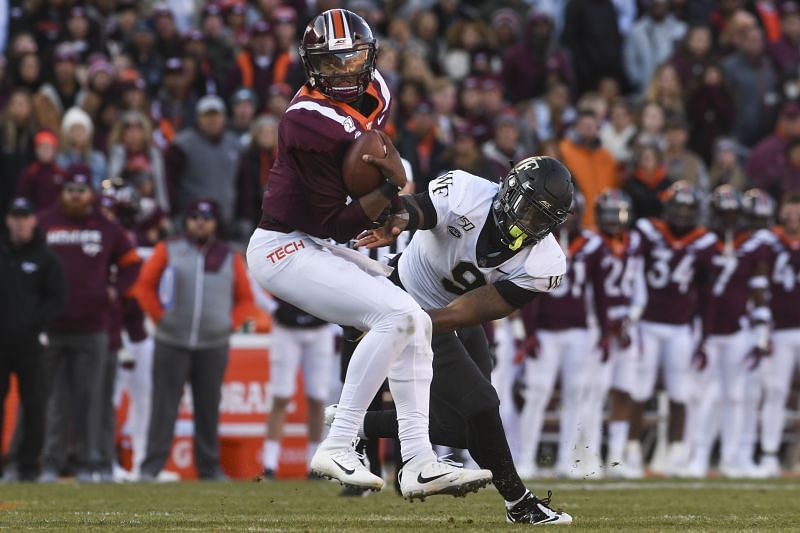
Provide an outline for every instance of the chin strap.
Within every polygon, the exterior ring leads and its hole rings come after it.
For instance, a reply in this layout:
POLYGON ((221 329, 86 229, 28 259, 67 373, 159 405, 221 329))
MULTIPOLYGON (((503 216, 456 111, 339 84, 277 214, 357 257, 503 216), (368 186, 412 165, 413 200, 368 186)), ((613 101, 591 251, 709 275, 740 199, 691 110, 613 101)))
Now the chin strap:
POLYGON ((509 228, 509 235, 515 240, 511 243, 508 246, 511 251, 516 251, 522 247, 524 241, 527 237, 527 234, 520 228, 516 225, 514 225, 509 228))

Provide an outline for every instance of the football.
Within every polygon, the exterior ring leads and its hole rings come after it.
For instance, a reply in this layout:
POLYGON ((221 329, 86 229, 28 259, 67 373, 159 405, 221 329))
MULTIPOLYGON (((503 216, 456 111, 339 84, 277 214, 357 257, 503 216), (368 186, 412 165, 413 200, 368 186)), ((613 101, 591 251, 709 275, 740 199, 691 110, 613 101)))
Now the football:
POLYGON ((385 158, 388 152, 386 144, 389 140, 385 133, 378 130, 369 130, 356 139, 349 147, 345 154, 342 167, 343 182, 351 198, 358 198, 376 189, 384 180, 378 168, 362 160, 362 155, 370 154, 377 158, 385 158))

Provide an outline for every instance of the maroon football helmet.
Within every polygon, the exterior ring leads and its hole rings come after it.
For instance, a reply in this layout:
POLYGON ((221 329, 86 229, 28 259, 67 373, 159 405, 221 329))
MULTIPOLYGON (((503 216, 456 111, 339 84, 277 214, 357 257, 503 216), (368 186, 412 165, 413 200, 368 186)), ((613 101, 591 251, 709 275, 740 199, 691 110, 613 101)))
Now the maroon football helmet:
POLYGON ((629 226, 632 220, 632 202, 629 196, 620 189, 611 188, 605 190, 599 195, 595 201, 595 219, 598 227, 601 232, 607 235, 617 235, 625 231, 629 226))
POLYGON ((673 232, 680 234, 690 231, 699 225, 701 202, 700 193, 696 186, 685 180, 681 180, 672 184, 665 194, 663 218, 667 223, 673 232))
POLYGON ((363 18, 353 12, 342 9, 333 9, 324 12, 313 19, 306 28, 299 51, 305 68, 309 83, 326 95, 336 100, 347 102, 355 100, 366 91, 374 76, 376 57, 376 40, 369 26, 363 18))

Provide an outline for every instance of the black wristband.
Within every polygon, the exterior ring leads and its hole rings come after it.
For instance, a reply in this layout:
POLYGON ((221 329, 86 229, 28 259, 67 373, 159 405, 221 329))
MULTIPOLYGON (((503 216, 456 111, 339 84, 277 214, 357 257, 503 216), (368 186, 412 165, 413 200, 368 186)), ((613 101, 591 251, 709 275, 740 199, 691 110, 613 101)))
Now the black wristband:
POLYGON ((394 198, 399 192, 402 188, 388 180, 385 180, 378 188, 381 194, 390 200, 394 198))
POLYGON ((411 231, 417 229, 419 225, 419 213, 417 209, 412 206, 406 206, 406 211, 408 214, 409 219, 405 230, 411 231))

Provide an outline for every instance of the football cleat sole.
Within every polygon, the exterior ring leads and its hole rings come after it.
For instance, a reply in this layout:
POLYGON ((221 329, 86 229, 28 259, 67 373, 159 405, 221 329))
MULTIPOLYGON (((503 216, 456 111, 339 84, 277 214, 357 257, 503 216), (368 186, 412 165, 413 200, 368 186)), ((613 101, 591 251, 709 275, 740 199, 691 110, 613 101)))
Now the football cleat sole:
POLYGON ((476 493, 482 488, 492 483, 492 479, 479 479, 455 486, 449 486, 434 492, 430 492, 423 490, 413 490, 403 494, 403 498, 411 503, 416 499, 423 501, 429 496, 446 495, 450 495, 456 497, 465 497, 470 493, 476 493))
POLYGON ((364 490, 372 492, 381 492, 382 488, 371 487, 349 483, 317 470, 312 469, 310 473, 314 475, 318 478, 330 481, 338 482, 341 486, 353 489, 364 490))

